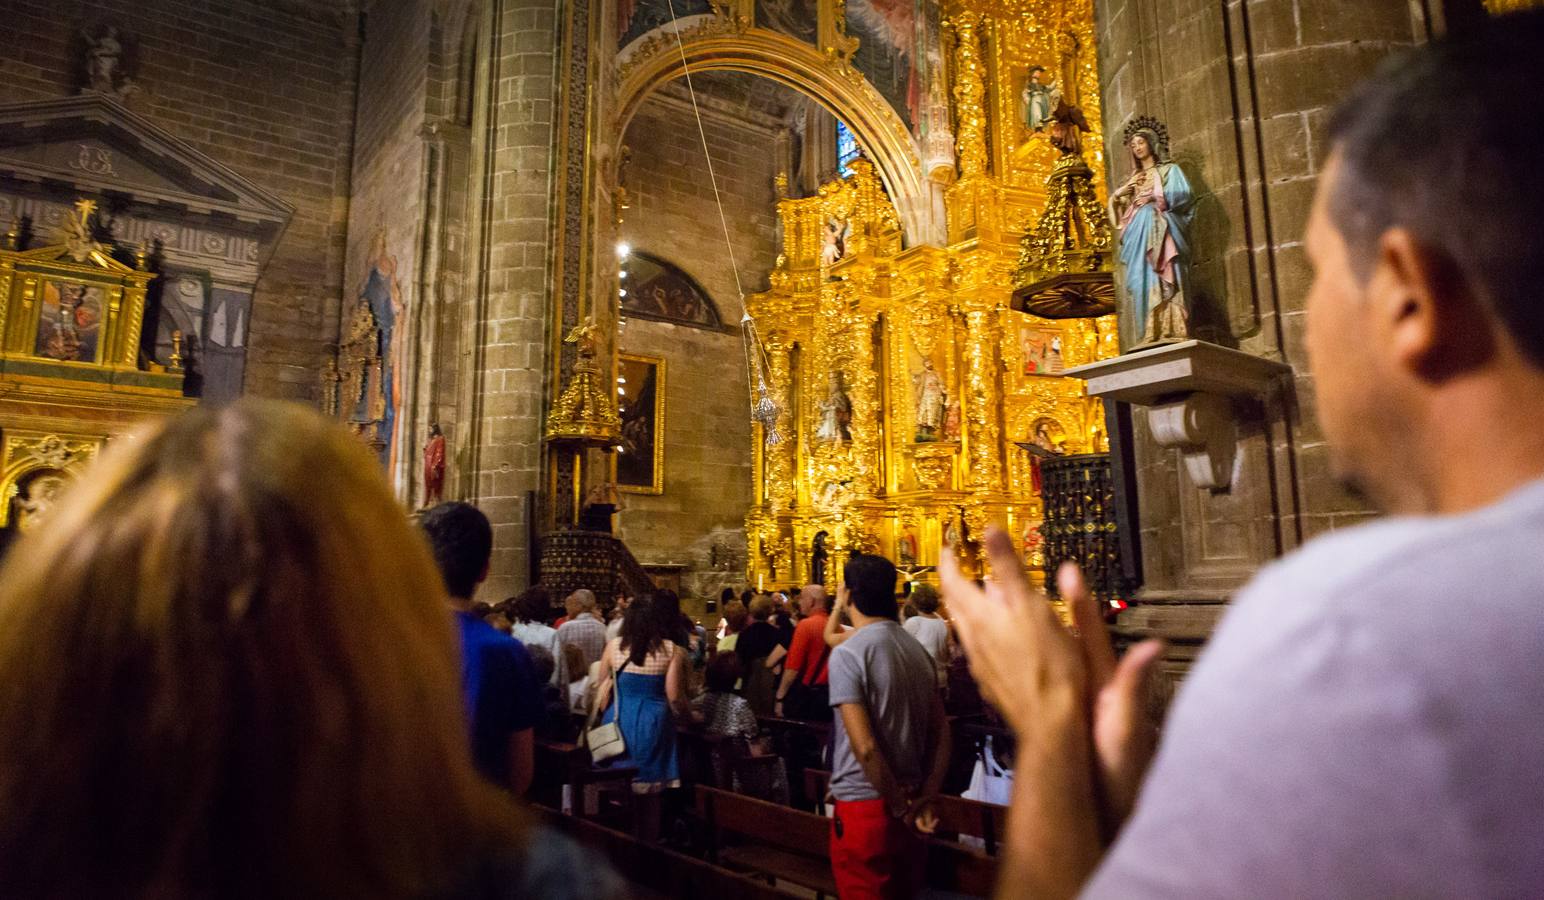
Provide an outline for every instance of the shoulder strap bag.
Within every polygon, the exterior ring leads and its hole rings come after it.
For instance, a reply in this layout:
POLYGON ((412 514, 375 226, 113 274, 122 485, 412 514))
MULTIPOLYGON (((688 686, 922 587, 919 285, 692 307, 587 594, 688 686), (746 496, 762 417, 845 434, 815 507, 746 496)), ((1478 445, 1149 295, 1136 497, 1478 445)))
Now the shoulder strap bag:
MULTIPOLYGON (((627 751, 619 724, 615 721, 599 725, 594 724, 601 712, 601 704, 597 701, 592 707, 586 723, 585 741, 594 763, 602 763, 622 755, 627 751)), ((618 719, 620 712, 619 708, 620 690, 620 675, 631 661, 629 658, 613 675, 610 705, 614 704, 618 705, 618 719)))

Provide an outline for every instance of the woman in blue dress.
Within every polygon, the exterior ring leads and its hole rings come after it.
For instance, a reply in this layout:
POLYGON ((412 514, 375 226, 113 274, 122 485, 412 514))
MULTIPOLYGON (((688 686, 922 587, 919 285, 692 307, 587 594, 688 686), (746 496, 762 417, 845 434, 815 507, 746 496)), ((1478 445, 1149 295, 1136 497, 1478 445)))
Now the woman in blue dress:
POLYGON ((1132 305, 1134 333, 1139 344, 1189 338, 1189 304, 1187 270, 1190 252, 1187 236, 1193 209, 1192 190, 1181 168, 1168 159, 1167 133, 1159 123, 1145 117, 1132 123, 1126 141, 1136 168, 1131 178, 1110 196, 1111 219, 1118 224, 1123 280, 1132 305))
POLYGON ((664 609, 650 594, 637 598, 625 611, 620 636, 609 642, 602 656, 601 684, 596 702, 606 709, 602 721, 618 723, 627 751, 614 764, 638 767, 632 787, 638 798, 638 832, 641 839, 652 840, 660 833, 660 795, 667 789, 681 786, 675 735, 675 718, 688 719, 686 650, 668 638, 676 624, 661 614, 664 609))

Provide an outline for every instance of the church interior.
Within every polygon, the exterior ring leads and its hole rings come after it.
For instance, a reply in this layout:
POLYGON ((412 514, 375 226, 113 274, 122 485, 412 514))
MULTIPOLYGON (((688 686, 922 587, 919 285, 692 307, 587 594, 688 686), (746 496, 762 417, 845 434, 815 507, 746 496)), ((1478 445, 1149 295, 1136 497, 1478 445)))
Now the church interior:
MULTIPOLYGON (((1389 55, 1525 4, 1491 0, 1246 0, 0 0, 0 485, 0 554, 14 552, 145 423, 254 398, 290 401, 320 413, 364 445, 407 521, 448 500, 473 504, 491 523, 492 555, 475 600, 495 607, 540 585, 557 618, 563 598, 588 589, 605 617, 625 598, 667 590, 709 638, 742 592, 786 602, 811 584, 837 595, 848 560, 872 553, 894 562, 902 594, 937 589, 946 570, 991 581, 987 531, 1006 532, 1019 562, 1064 618, 1057 568, 1078 563, 1118 648, 1162 638, 1149 705, 1160 716, 1240 588, 1273 559, 1379 514, 1335 479, 1308 366, 1304 301, 1312 276, 1302 242, 1317 179, 1325 170, 1331 108, 1389 55)), ((795 863, 806 822, 780 825, 786 846, 707 855, 637 847, 625 826, 606 827, 608 785, 578 750, 539 743, 535 799, 589 821, 570 830, 639 885, 667 870, 679 881, 645 897, 734 889, 769 897, 833 892, 795 863)), ((1003 724, 989 712, 953 721, 960 782, 1003 724)), ((988 815, 948 826, 990 863, 1002 824, 988 815)), ((947 873, 959 893, 988 893, 965 863, 947 873)), ((809 733, 772 715, 791 752, 809 733)))

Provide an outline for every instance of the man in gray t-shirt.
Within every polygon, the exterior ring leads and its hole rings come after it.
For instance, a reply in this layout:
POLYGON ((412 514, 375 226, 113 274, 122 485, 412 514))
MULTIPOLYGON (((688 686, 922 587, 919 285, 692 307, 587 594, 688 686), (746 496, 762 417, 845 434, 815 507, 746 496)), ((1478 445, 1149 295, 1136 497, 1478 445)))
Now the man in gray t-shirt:
MULTIPOLYGON (((1031 591, 1006 533, 985 534, 996 583, 982 591, 943 559, 942 582, 973 670, 1020 736, 998 897, 1218 898, 1544 897, 1544 426, 1544 239, 1537 195, 1519 187, 1519 173, 1536 169, 1544 129, 1544 10, 1502 16, 1414 51, 1357 88, 1328 123, 1325 161, 1302 248, 1313 270, 1300 348, 1307 350, 1316 420, 1330 451, 1311 460, 1315 478, 1332 477, 1357 489, 1391 517, 1318 538, 1262 572, 1240 593, 1174 702, 1155 761, 1141 725, 1142 681, 1159 648, 1139 644, 1117 665, 1082 577, 1065 570, 1058 585, 1080 628, 1070 634, 1031 591), (1439 109, 1426 102, 1431 82, 1456 86, 1439 109)), ((1294 511, 1322 513, 1322 491, 1309 491, 1294 511)))
POLYGON ((921 885, 921 865, 926 853, 919 834, 930 832, 936 823, 929 807, 947 769, 949 741, 947 725, 931 659, 925 649, 895 621, 895 566, 882 557, 856 553, 847 563, 835 617, 849 610, 857 629, 831 653, 829 662, 830 702, 835 709, 831 794, 834 801, 831 847, 833 872, 841 896, 911 897, 921 885))

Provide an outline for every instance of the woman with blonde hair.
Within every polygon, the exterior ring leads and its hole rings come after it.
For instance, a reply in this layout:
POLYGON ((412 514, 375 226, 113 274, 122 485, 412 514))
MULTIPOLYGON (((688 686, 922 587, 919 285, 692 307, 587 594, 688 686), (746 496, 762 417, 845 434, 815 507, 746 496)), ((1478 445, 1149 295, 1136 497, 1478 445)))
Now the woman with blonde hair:
POLYGON ((0 579, 0 897, 324 897, 449 898, 615 894, 615 885, 582 881, 594 863, 576 863, 577 848, 537 827, 473 769, 450 616, 434 564, 383 480, 378 461, 347 433, 299 406, 245 401, 218 410, 201 408, 120 443, 54 508, 50 520, 13 547, 0 579))

